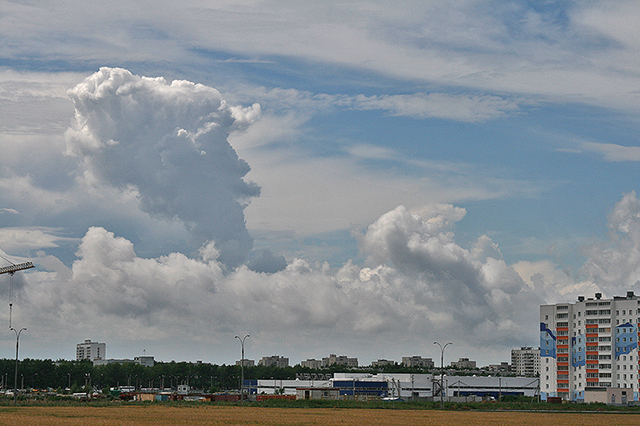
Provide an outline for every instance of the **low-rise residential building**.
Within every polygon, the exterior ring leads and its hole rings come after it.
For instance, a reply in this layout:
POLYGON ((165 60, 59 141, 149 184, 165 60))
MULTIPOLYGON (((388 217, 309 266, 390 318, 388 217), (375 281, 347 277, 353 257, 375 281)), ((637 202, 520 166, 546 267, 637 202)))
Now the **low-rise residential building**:
POLYGON ((472 361, 467 358, 459 358, 459 359, 456 363, 456 361, 451 362, 451 367, 464 370, 476 369, 477 368, 476 363, 476 361, 472 361))
POLYGON ((413 356, 409 357, 402 357, 402 362, 403 366, 408 367, 426 368, 430 369, 434 368, 434 361, 430 358, 424 358, 420 356, 413 356))
POLYGON ((322 359, 322 367, 328 367, 334 365, 340 365, 350 367, 358 367, 358 358, 350 358, 344 355, 338 356, 335 354, 331 354, 327 357, 322 359))
POLYGON ((239 366, 250 367, 254 367, 255 365, 255 361, 250 359, 242 359, 244 360, 239 360, 235 362, 235 365, 239 366))
POLYGON ((376 367, 390 366, 394 366, 396 363, 396 362, 392 360, 380 359, 381 360, 373 361, 371 365, 371 366, 375 368, 376 367))

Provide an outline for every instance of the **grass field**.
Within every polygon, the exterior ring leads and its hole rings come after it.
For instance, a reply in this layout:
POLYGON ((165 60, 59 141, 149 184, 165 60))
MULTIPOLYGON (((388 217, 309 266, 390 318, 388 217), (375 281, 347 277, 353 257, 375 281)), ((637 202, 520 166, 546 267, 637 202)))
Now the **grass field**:
POLYGON ((484 412, 462 411, 412 410, 322 408, 276 408, 221 406, 171 406, 156 404, 145 406, 109 406, 105 407, 85 406, 63 407, 0 407, 0 426, 80 426, 93 425, 141 426, 148 425, 160 426, 221 425, 293 425, 297 426, 316 425, 360 425, 364 426, 387 425, 452 425, 475 426, 485 425, 496 426, 558 424, 565 426, 602 425, 637 425, 640 420, 639 414, 580 413, 572 412, 550 413, 524 412, 484 412))

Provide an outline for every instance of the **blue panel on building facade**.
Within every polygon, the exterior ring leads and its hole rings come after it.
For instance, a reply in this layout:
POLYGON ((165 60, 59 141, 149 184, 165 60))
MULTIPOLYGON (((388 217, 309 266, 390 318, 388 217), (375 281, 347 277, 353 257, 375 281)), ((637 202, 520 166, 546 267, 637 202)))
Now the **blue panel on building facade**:
POLYGON ((586 364, 586 335, 579 335, 572 338, 571 342, 572 342, 571 350, 572 350, 572 367, 585 366, 586 364))
POLYGON ((548 327, 546 323, 540 322, 540 353, 541 357, 549 357, 556 358, 556 337, 553 333, 548 327))
POLYGON ((630 323, 626 323, 616 326, 615 343, 615 357, 616 359, 621 355, 629 354, 633 350, 638 347, 637 334, 637 326, 630 323))
POLYGON ((339 389, 340 395, 355 395, 366 395, 386 396, 388 391, 388 383, 385 381, 375 381, 342 380, 338 381, 333 381, 333 386, 339 389))

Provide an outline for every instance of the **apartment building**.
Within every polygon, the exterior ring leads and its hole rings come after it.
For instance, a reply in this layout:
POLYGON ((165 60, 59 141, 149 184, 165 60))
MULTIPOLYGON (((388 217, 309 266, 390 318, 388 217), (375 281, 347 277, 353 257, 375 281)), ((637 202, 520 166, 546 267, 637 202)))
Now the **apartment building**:
POLYGON ((600 390, 612 387, 629 389, 634 401, 638 401, 639 376, 638 325, 640 318, 640 299, 632 292, 627 292, 626 296, 616 296, 610 299, 603 299, 601 293, 596 293, 594 298, 579 297, 576 303, 560 303, 553 305, 541 305, 540 310, 540 389, 543 400, 551 396, 574 401, 584 400, 586 392, 590 390, 600 390))
POLYGON ((306 367, 312 369, 321 369, 322 367, 322 361, 320 360, 312 359, 308 359, 305 361, 301 361, 301 363, 300 363, 302 367, 306 367))
POLYGON ((517 376, 529 377, 533 377, 539 374, 540 366, 540 349, 531 347, 522 347, 519 349, 511 349, 511 371, 515 372, 517 376))
POLYGON ((457 361, 452 361, 451 363, 451 367, 464 370, 469 370, 476 369, 477 365, 476 361, 473 361, 468 358, 459 358, 459 360, 457 361))
POLYGON ((97 359, 106 359, 106 344, 104 343, 92 342, 89 338, 82 343, 77 344, 76 349, 76 359, 79 361, 86 359, 93 361, 97 359))
POLYGON ((337 356, 336 354, 330 354, 329 357, 322 357, 322 367, 328 367, 334 365, 338 365, 350 367, 358 367, 358 358, 350 358, 344 355, 337 356))
POLYGON ((408 357, 402 357, 402 362, 403 366, 408 367, 417 367, 430 369, 434 369, 434 362, 432 358, 424 358, 420 356, 412 356, 408 357))
POLYGON ((264 357, 258 362, 258 365, 270 367, 284 368, 289 367, 289 358, 284 357, 275 355, 274 356, 264 357))

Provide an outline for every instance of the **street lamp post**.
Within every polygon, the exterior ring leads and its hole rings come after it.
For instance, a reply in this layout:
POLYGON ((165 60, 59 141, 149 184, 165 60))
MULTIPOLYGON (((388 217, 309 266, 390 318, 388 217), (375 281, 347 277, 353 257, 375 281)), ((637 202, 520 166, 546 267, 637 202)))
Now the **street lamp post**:
POLYGON ((14 385, 14 406, 17 402, 17 390, 18 368, 18 359, 19 343, 19 339, 21 332, 26 330, 28 328, 24 327, 19 330, 14 329, 16 328, 10 327, 10 330, 14 331, 16 335, 16 353, 15 362, 14 385))
POLYGON ((444 357, 444 351, 446 347, 453 344, 452 342, 448 342, 443 346, 439 343, 438 342, 434 342, 434 344, 438 345, 440 347, 441 351, 441 375, 440 379, 441 409, 444 409, 444 400, 443 395, 444 391, 443 380, 444 369, 443 365, 444 357))
POLYGON ((240 386, 241 394, 241 405, 243 405, 244 393, 244 365, 245 355, 244 346, 246 338, 251 337, 248 334, 241 338, 237 335, 234 337, 240 340, 241 344, 241 388, 240 386))

